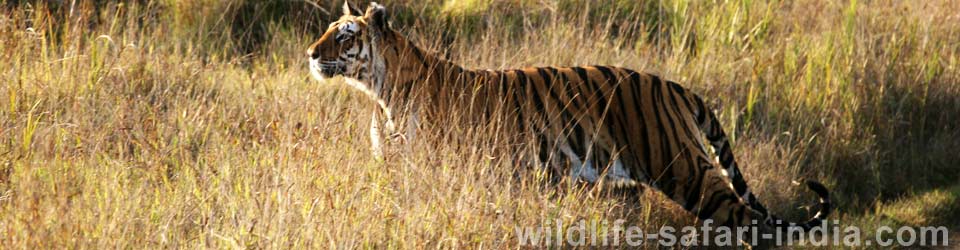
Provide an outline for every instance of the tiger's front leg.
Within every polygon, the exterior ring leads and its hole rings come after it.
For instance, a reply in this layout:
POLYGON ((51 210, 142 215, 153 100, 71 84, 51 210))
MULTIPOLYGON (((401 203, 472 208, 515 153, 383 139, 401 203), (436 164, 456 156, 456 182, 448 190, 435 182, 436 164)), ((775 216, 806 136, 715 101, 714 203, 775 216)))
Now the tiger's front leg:
POLYGON ((408 155, 412 154, 412 148, 411 144, 416 138, 419 125, 419 120, 418 115, 414 112, 406 118, 406 122, 402 122, 403 130, 397 129, 396 123, 389 113, 385 112, 375 112, 371 117, 370 133, 371 149, 372 156, 376 159, 380 160, 384 160, 384 153, 383 149, 385 142, 394 145, 403 145, 404 149, 404 154, 408 155))
POLYGON ((379 118, 378 119, 379 113, 375 112, 371 117, 370 132, 371 154, 373 158, 379 161, 383 160, 382 137, 382 133, 379 118))
POLYGON ((391 136, 392 141, 396 144, 403 145, 404 155, 408 157, 413 155, 413 144, 417 138, 417 134, 419 127, 419 118, 416 107, 408 115, 401 117, 403 130, 401 132, 398 128, 391 136))

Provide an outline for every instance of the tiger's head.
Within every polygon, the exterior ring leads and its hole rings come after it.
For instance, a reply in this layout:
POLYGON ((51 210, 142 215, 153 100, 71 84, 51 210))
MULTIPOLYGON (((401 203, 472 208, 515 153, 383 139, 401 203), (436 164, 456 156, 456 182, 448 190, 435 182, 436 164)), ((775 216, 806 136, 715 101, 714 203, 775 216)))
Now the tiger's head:
POLYGON ((386 71, 383 58, 378 49, 380 42, 393 33, 387 22, 386 11, 384 7, 374 2, 370 4, 366 11, 362 12, 345 1, 343 8, 343 15, 336 21, 331 23, 323 35, 307 49, 309 64, 309 69, 313 77, 320 81, 337 76, 343 76, 349 84, 369 94, 378 92, 383 80, 386 71))

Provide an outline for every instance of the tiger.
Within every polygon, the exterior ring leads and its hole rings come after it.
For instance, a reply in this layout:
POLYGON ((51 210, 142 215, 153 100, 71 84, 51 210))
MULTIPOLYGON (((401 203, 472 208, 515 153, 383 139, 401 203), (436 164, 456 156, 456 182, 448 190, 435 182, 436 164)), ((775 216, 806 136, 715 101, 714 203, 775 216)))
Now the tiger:
POLYGON ((803 222, 786 221, 768 211, 750 190, 734 158, 729 141, 718 119, 701 97, 675 82, 650 74, 614 66, 538 67, 504 70, 471 70, 437 56, 420 48, 390 25, 386 8, 374 2, 364 12, 345 2, 342 16, 330 24, 322 36, 307 48, 310 74, 321 83, 339 76, 349 85, 363 93, 376 103, 370 126, 371 147, 374 157, 382 157, 381 144, 385 133, 388 140, 413 141, 421 124, 451 112, 466 114, 479 120, 499 119, 507 121, 505 131, 532 135, 539 151, 537 160, 544 165, 559 169, 568 177, 588 183, 619 183, 624 186, 639 185, 657 190, 697 218, 731 226, 758 225, 780 230, 795 229, 807 231, 822 224, 832 210, 828 189, 818 181, 806 180, 805 185, 818 196, 818 209, 813 217, 803 222), (708 152, 704 137, 714 152, 708 152))

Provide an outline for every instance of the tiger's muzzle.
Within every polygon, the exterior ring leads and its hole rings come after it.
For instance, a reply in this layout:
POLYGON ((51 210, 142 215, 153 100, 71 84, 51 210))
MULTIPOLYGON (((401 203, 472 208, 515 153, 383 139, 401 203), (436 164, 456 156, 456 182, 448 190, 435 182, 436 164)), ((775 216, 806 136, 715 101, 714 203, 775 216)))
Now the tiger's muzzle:
POLYGON ((345 73, 347 69, 347 65, 345 63, 337 61, 321 61, 315 58, 312 58, 309 60, 310 64, 310 71, 313 76, 318 80, 323 80, 327 78, 331 78, 345 73))

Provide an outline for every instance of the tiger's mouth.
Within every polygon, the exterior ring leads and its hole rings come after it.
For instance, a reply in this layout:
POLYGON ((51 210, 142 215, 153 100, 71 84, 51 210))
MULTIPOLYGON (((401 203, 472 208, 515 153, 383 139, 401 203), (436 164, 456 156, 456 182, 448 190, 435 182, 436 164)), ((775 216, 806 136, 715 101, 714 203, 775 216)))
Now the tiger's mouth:
POLYGON ((339 75, 343 75, 346 70, 346 64, 338 61, 323 61, 311 59, 310 62, 310 71, 314 78, 318 80, 322 81, 327 78, 331 78, 339 75))

